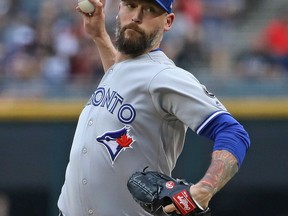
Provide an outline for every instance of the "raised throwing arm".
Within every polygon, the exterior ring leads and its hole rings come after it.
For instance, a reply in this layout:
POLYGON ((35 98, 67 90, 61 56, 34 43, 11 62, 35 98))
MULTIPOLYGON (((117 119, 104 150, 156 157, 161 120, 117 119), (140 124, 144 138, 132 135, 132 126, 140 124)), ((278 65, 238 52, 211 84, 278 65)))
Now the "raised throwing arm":
POLYGON ((97 47, 102 61, 103 66, 105 73, 115 62, 115 60, 116 50, 111 40, 111 39, 106 30, 105 23, 105 11, 104 13, 105 0, 89 0, 94 6, 95 7, 95 11, 93 13, 89 14, 83 13, 79 7, 77 5, 77 11, 81 13, 83 18, 83 23, 85 30, 90 37, 92 38, 95 43, 97 47))

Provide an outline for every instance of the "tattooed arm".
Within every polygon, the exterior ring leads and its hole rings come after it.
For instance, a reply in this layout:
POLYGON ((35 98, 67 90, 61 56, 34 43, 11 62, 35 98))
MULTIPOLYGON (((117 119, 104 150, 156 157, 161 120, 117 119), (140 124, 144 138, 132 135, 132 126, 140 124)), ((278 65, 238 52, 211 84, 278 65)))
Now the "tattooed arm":
MULTIPOLYGON (((237 172, 243 161, 245 157, 246 153, 250 146, 250 141, 248 133, 245 130, 242 125, 238 122, 230 115, 223 114, 216 119, 207 126, 204 130, 199 132, 199 134, 208 138, 212 140, 214 144, 211 162, 209 167, 203 178, 196 184, 190 187, 190 192, 192 196, 203 208, 207 207, 212 197, 226 185, 237 172)), ((165 211, 169 213, 177 210, 173 204, 165 207, 165 211)))
POLYGON ((210 200, 218 191, 222 189, 227 182, 237 173, 238 169, 238 162, 236 158, 229 152, 225 150, 218 151, 213 151, 211 163, 206 173, 202 179, 198 183, 190 187, 190 192, 193 198, 203 207, 207 207, 210 200))
MULTIPOLYGON (((208 206, 209 202, 214 195, 235 175, 238 170, 238 162, 236 158, 232 154, 225 150, 218 151, 213 151, 211 163, 206 173, 202 179, 196 184, 190 187, 190 194, 198 204, 204 208, 208 206)), ((179 213, 174 205, 170 203, 170 205, 165 206, 164 211, 168 213, 175 211, 179 213)))

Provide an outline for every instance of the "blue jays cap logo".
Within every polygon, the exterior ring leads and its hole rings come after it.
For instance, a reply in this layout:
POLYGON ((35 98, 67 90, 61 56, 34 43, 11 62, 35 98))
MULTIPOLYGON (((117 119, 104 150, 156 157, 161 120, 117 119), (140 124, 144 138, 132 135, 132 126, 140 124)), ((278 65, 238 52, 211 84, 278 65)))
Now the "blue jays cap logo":
POLYGON ((167 13, 171 13, 172 12, 172 8, 173 0, 155 0, 167 13))
POLYGON ((131 146, 134 141, 133 136, 132 138, 129 134, 130 127, 126 126, 125 127, 119 130, 107 132, 102 135, 97 137, 96 140, 105 146, 110 156, 112 163, 114 163, 114 162, 120 153, 121 152, 126 149, 128 148, 132 148, 132 146, 131 146))

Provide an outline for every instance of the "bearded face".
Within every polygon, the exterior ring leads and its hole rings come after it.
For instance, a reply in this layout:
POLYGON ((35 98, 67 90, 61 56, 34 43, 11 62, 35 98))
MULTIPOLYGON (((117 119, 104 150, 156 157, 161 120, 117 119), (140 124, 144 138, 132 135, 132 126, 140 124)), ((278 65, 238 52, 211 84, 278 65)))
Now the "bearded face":
POLYGON ((162 36, 160 30, 155 30, 150 33, 147 33, 143 30, 135 23, 131 23, 122 27, 119 19, 117 19, 116 34, 116 39, 115 44, 118 51, 123 53, 127 55, 136 56, 140 55, 144 53, 148 50, 152 48, 155 44, 162 36))

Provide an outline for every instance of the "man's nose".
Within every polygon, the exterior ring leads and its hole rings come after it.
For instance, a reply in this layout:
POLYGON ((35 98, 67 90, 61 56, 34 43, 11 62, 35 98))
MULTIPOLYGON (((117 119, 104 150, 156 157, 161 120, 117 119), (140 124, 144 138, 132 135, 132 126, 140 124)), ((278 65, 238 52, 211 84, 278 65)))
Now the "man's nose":
POLYGON ((134 11, 136 12, 133 14, 132 20, 134 23, 138 23, 138 24, 142 22, 143 14, 142 10, 140 9, 142 8, 138 8, 134 11))

